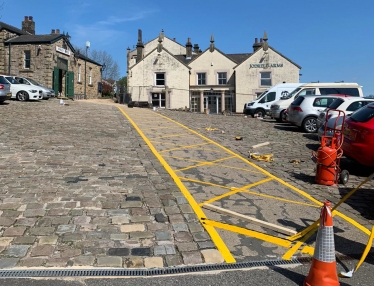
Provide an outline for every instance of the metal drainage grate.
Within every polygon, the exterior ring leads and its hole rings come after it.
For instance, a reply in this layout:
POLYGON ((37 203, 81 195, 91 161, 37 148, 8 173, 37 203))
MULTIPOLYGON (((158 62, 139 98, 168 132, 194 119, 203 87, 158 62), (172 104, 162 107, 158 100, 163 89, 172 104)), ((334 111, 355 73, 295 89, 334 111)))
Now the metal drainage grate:
POLYGON ((228 264, 222 264, 202 265, 192 266, 172 267, 152 269, 99 269, 84 270, 80 269, 60 269, 26 270, 0 270, 0 278, 4 278, 53 277, 115 277, 128 276, 132 277, 141 276, 148 276, 165 275, 185 273, 203 272, 207 271, 224 270, 231 270, 265 266, 269 267, 272 266, 298 264, 310 262, 310 259, 306 258, 298 258, 300 259, 284 260, 269 260, 248 262, 244 262, 228 264))

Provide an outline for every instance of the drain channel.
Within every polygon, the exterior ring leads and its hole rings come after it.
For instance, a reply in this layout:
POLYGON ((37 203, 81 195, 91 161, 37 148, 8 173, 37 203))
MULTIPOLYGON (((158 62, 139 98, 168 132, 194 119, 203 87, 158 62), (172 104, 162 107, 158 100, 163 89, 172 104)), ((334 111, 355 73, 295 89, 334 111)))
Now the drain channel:
POLYGON ((42 277, 117 277, 126 276, 130 277, 145 276, 168 275, 172 274, 189 273, 222 270, 231 270, 249 268, 264 266, 266 267, 282 265, 301 264, 309 263, 311 259, 309 258, 297 258, 299 259, 285 260, 270 260, 246 262, 227 264, 217 264, 205 265, 189 266, 173 267, 150 269, 90 269, 58 269, 24 270, 0 270, 0 278, 19 278, 42 277))

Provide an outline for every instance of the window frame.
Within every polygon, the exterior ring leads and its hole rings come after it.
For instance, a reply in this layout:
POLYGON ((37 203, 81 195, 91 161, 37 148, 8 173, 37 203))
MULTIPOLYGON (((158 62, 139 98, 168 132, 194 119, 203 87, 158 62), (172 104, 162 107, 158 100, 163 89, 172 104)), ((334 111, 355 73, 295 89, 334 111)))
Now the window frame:
POLYGON ((31 50, 24 50, 24 69, 30 69, 31 67, 31 50))
POLYGON ((164 72, 155 72, 154 77, 155 83, 154 81, 155 85, 156 86, 166 86, 166 73, 164 72), (163 79, 157 79, 157 75, 163 75, 163 79), (158 81, 163 81, 163 84, 158 84, 158 81))
POLYGON ((220 85, 225 85, 228 83, 227 74, 229 73, 225 72, 217 72, 217 84, 220 85), (225 75, 224 77, 220 77, 221 75, 225 75))
POLYGON ((260 87, 271 87, 272 85, 272 72, 270 71, 261 71, 260 74, 260 87), (263 77, 264 74, 269 74, 269 77, 263 77), (265 81, 269 81, 269 84, 265 84, 264 80, 265 81))
POLYGON ((80 82, 81 82, 81 69, 82 65, 80 64, 78 64, 78 71, 77 78, 78 76, 77 81, 80 82))
POLYGON ((92 68, 89 68, 89 85, 92 85, 92 68))
POLYGON ((197 85, 206 85, 206 73, 197 73, 197 85), (201 75, 201 79, 200 77, 201 75))

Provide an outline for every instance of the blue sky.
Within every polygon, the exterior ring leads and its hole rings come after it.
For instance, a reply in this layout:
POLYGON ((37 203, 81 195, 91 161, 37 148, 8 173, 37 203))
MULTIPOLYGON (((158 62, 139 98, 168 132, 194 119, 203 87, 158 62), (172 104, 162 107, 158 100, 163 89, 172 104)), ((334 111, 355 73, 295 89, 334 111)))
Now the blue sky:
POLYGON ((374 94, 374 18, 372 14, 374 10, 374 1, 370 0, 282 0, 253 1, 247 0, 204 0, 200 1, 156 0, 135 1, 131 0, 68 0, 62 1, 40 0, 4 0, 1 12, 1 21, 19 28, 25 16, 33 16, 36 23, 36 34, 49 34, 53 28, 71 34, 71 41, 74 46, 84 47, 86 41, 90 41, 92 49, 106 51, 119 64, 122 76, 126 75, 126 48, 136 46, 138 29, 142 29, 144 43, 155 38, 163 28, 167 37, 174 38, 183 45, 191 38, 192 44, 198 44, 202 50, 208 48, 211 34, 214 34, 215 46, 226 53, 251 53, 255 37, 262 38, 265 29, 267 33, 269 45, 302 67, 300 82, 310 82, 314 81, 327 82, 339 81, 356 82, 363 86, 364 95, 374 94))

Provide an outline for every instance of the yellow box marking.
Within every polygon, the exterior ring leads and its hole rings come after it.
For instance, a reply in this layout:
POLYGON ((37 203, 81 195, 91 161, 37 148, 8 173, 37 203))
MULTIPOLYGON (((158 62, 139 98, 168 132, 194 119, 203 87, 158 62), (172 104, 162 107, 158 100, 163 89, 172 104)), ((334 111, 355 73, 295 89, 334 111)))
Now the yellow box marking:
MULTIPOLYGON (((138 127, 135 123, 122 109, 118 107, 118 108, 134 127, 146 143, 150 149, 173 179, 187 200, 197 216, 201 223, 201 220, 206 218, 206 216, 193 197, 189 192, 175 173, 163 158, 157 151, 153 145, 138 127)), ((222 239, 214 228, 215 227, 208 226, 203 224, 203 225, 214 243, 224 259, 225 259, 226 263, 232 263, 236 261, 232 255, 228 248, 222 239)))

